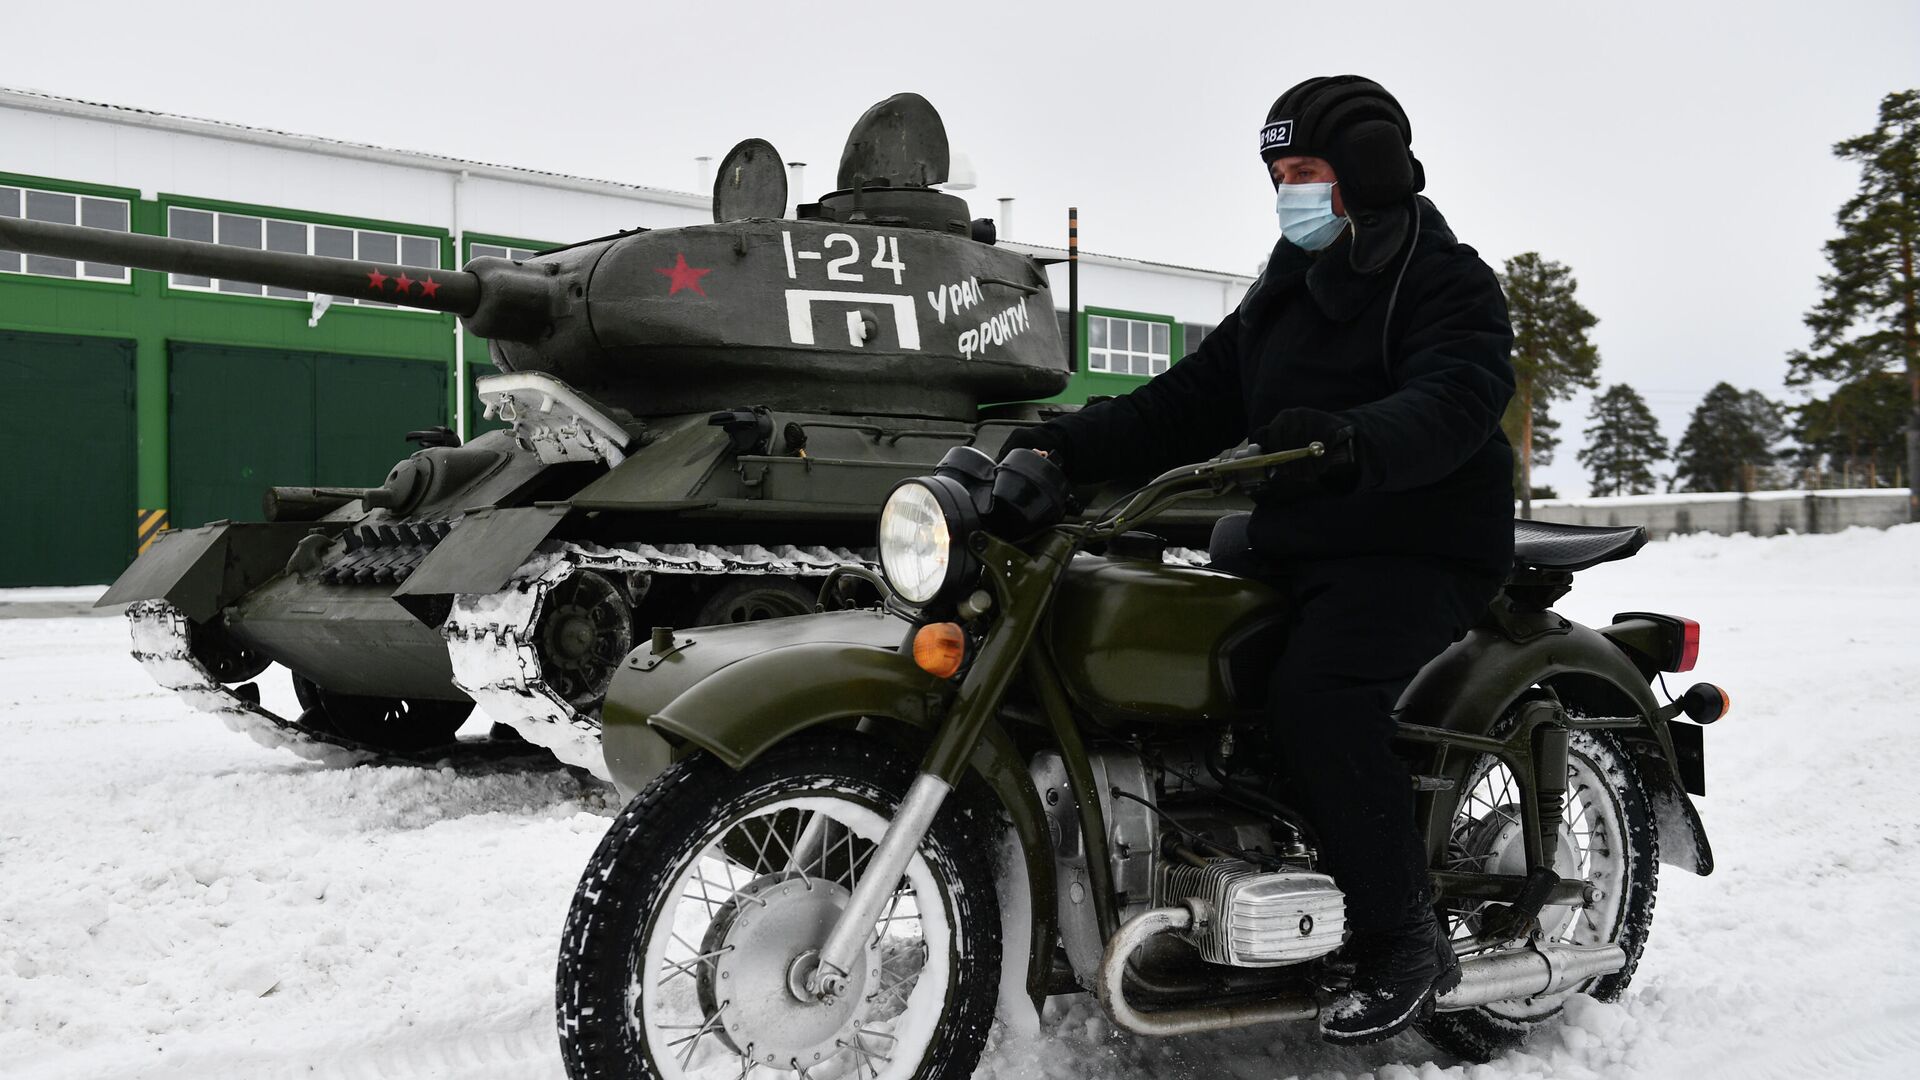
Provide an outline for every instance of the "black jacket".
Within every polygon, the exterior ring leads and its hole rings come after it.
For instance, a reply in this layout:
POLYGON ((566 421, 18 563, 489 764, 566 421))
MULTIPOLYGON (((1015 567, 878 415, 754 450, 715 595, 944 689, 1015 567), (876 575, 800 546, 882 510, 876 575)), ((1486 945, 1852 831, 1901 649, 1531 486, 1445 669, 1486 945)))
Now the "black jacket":
POLYGON ((1043 429, 1060 442, 1075 481, 1140 477, 1219 454, 1256 432, 1284 408, 1305 407, 1332 413, 1354 427, 1359 471, 1355 490, 1257 506, 1250 533, 1258 549, 1286 559, 1399 554, 1453 559, 1504 576, 1512 559, 1512 452, 1499 424, 1515 386, 1506 302, 1494 274, 1472 248, 1458 241, 1432 203, 1422 198, 1410 263, 1404 249, 1377 274, 1359 274, 1348 264, 1348 236, 1315 256, 1283 240, 1242 302, 1192 354, 1133 392, 1052 420, 1043 429), (1406 267, 1386 330, 1387 356, 1382 355, 1383 327, 1402 262, 1406 267))

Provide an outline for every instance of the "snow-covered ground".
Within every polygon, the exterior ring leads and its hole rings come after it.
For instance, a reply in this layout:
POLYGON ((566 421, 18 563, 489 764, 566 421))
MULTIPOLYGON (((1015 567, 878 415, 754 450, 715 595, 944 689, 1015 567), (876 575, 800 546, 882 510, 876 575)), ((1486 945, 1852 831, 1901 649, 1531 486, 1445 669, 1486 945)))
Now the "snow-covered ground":
MULTIPOLYGON (((508 773, 485 767, 323 769, 258 747, 158 690, 127 657, 124 622, 109 618, 0 619, 0 1075, 20 1078, 358 1076, 559 1077, 551 1025, 553 951, 576 875, 616 809, 605 790, 564 771, 508 773)), ((1360 1052, 1330 1052, 1306 1033, 1273 1028, 1163 1042, 1115 1035, 1084 1000, 1055 1000, 1041 1044, 1003 1042, 982 1069, 999 1080, 1327 1077, 1903 1077, 1920 1073, 1920 819, 1913 790, 1920 768, 1920 525, 1885 531, 1767 539, 1691 536, 1653 545, 1632 560, 1584 573, 1561 610, 1590 623, 1635 607, 1691 615, 1705 627, 1698 675, 1730 689, 1735 712, 1707 734, 1710 795, 1701 805, 1721 869, 1707 880, 1668 870, 1662 881, 1651 945, 1628 998, 1610 1006, 1583 999, 1524 1049, 1487 1066, 1458 1066, 1412 1035, 1360 1052)))

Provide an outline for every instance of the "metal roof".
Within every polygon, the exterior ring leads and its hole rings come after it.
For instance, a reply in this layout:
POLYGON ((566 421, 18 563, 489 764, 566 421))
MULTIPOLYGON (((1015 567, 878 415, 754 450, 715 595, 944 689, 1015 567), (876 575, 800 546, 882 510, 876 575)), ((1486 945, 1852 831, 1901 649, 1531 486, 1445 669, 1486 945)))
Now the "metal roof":
POLYGON ((399 150, 354 142, 77 99, 36 91, 0 87, 0 106, 126 124, 285 149, 313 152, 446 173, 463 173, 590 193, 643 198, 659 203, 696 209, 708 209, 712 204, 709 196, 533 169, 501 165, 415 151, 399 150))
MULTIPOLYGON (((1227 280, 1250 286, 1254 279, 1254 275, 1238 273, 1096 253, 1082 249, 1078 256, 1083 263, 1115 266, 1123 268, 1147 268, 1157 272, 1168 272, 1183 276, 1201 277, 1213 280, 1227 280)), ((1067 249, 1019 241, 1001 240, 998 245, 1032 255, 1063 259, 1068 255, 1067 249)))

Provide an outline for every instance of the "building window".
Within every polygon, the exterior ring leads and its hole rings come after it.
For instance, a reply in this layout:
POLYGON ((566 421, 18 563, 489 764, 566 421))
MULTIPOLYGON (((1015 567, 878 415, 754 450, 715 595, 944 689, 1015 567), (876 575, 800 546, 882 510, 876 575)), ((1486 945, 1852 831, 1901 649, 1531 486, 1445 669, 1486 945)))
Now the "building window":
POLYGON ((469 258, 492 257, 509 259, 516 262, 521 262, 533 257, 539 252, 534 249, 528 249, 476 242, 469 244, 469 258))
POLYGON ((1212 332, 1215 327, 1211 325, 1194 323, 1185 323, 1183 327, 1183 346, 1185 354, 1190 355, 1199 349, 1206 336, 1212 332))
MULTIPOLYGON (((323 225, 238 214, 174 207, 168 209, 168 235, 173 238, 260 250, 441 269, 441 242, 435 238, 323 225)), ((168 281, 176 288, 301 301, 311 300, 311 293, 238 281, 174 274, 168 281)), ((336 296, 332 303, 391 308, 396 305, 336 296)))
POLYGON ((1087 317, 1088 337, 1087 350, 1089 371, 1144 376, 1157 375, 1167 370, 1171 362, 1170 323, 1093 314, 1087 317))
MULTIPOLYGON (((17 187, 0 186, 0 216, 125 232, 129 231, 130 209, 127 200, 78 195, 17 187)), ((0 272, 123 283, 131 281, 127 267, 97 262, 83 262, 0 250, 0 272)))

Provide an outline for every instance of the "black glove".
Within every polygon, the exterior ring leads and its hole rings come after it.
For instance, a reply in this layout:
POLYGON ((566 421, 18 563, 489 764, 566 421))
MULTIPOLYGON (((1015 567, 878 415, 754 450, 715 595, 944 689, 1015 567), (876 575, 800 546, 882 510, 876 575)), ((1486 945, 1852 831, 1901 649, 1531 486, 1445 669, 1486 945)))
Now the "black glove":
POLYGON ((1288 500, 1312 495, 1343 494, 1353 491, 1359 479, 1353 426, 1341 417, 1316 409, 1297 407, 1281 410, 1273 420, 1253 433, 1249 441, 1269 453, 1303 448, 1314 442, 1320 442, 1327 450, 1323 456, 1277 466, 1271 470, 1261 494, 1268 499, 1288 500))
POLYGON ((1064 472, 1070 472, 1066 456, 1064 441, 1045 424, 1014 428, 1009 434, 1001 448, 999 456, 1002 460, 1015 449, 1025 448, 1046 453, 1053 464, 1064 472))

